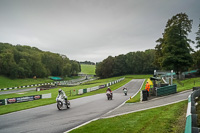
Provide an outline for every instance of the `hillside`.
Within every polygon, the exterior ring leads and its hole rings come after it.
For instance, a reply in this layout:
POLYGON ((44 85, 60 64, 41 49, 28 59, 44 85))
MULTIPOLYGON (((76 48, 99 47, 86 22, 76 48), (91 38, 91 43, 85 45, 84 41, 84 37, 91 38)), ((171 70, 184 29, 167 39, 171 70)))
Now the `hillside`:
POLYGON ((96 66, 94 65, 81 64, 81 72, 79 73, 83 74, 94 75, 96 75, 95 72, 96 66))

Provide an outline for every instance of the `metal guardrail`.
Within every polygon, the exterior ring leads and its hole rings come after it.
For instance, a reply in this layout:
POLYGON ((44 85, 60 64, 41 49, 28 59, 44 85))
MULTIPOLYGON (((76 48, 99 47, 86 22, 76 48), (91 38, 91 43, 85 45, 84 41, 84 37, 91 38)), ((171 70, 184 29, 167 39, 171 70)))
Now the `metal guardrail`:
POLYGON ((188 104, 186 118, 185 133, 199 133, 200 131, 200 130, 197 126, 197 120, 196 107, 197 103, 196 105, 196 99, 200 97, 200 86, 199 89, 195 90, 194 91, 190 96, 189 94, 188 100, 188 104))
POLYGON ((85 78, 81 78, 79 79, 70 80, 64 81, 59 81, 47 83, 42 83, 29 85, 25 85, 16 87, 11 87, 0 89, 0 91, 7 90, 17 89, 21 88, 34 87, 40 86, 43 85, 56 85, 54 84, 58 85, 62 85, 73 84, 78 82, 82 82, 86 79, 85 78))
POLYGON ((108 83, 106 84, 101 85, 89 88, 82 89, 76 90, 75 89, 73 90, 65 91, 67 96, 81 95, 82 94, 93 91, 107 87, 117 83, 125 79, 126 78, 122 78, 108 83))
POLYGON ((159 96, 172 94, 177 92, 177 88, 176 84, 174 85, 166 86, 158 88, 157 88, 156 92, 156 96, 159 96))

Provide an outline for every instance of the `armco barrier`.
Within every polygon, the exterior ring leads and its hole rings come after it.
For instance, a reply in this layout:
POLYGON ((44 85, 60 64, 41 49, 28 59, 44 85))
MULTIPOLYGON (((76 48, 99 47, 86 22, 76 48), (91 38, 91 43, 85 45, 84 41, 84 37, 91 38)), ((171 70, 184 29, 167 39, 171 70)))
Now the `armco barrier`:
POLYGON ((79 89, 78 92, 79 95, 83 94, 83 89, 79 89))
POLYGON ((83 93, 87 93, 87 89, 83 89, 83 93))
POLYGON ((55 84, 57 82, 51 82, 53 83, 48 83, 38 84, 28 85, 16 87, 6 88, 0 89, 0 91, 4 90, 8 90, 22 88, 31 87, 43 85, 48 84, 55 84))
POLYGON ((195 104, 196 106, 195 99, 198 97, 200 97, 200 89, 196 90, 192 93, 192 94, 188 96, 188 104, 186 117, 185 132, 186 133, 199 133, 200 130, 199 129, 197 126, 197 119, 196 108, 195 104))
POLYGON ((124 80, 124 78, 120 78, 122 79, 119 79, 115 81, 110 82, 106 84, 93 87, 85 89, 80 89, 78 90, 78 94, 81 95, 81 94, 93 91, 107 87, 112 85, 113 84, 117 83, 123 80, 124 80))
POLYGON ((159 96, 172 94, 177 92, 177 86, 175 85, 169 85, 171 86, 166 86, 158 88, 157 88, 156 92, 156 96, 159 96))
POLYGON ((4 105, 16 103, 26 102, 35 100, 47 98, 51 98, 51 93, 46 94, 38 95, 26 96, 13 98, 9 98, 0 100, 0 105, 4 105))
MULTIPOLYGON (((0 91, 4 90, 8 90, 20 88, 32 87, 37 86, 51 84, 64 85, 65 85, 69 83, 69 82, 73 82, 71 81, 55 81, 57 82, 43 83, 35 84, 31 85, 27 85, 16 87, 12 87, 0 89, 0 91)), ((84 80, 79 80, 82 81, 84 80)))

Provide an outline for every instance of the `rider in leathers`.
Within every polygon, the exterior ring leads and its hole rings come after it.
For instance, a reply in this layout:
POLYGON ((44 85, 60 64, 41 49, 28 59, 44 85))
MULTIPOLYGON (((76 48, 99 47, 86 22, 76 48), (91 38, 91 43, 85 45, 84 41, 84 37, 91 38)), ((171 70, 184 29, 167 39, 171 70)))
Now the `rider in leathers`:
POLYGON ((105 91, 107 92, 108 90, 111 94, 112 95, 113 95, 112 91, 109 86, 107 90, 105 91))
POLYGON ((65 99, 65 103, 67 104, 67 97, 65 93, 62 89, 59 89, 58 91, 58 95, 56 99, 59 98, 60 94, 61 96, 62 97, 60 98, 65 99))

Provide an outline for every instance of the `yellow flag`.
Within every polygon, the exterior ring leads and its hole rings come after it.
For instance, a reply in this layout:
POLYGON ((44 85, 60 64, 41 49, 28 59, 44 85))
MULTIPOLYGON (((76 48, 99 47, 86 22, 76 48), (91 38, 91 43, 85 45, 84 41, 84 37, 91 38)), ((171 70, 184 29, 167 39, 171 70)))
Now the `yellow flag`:
POLYGON ((148 85, 153 85, 152 81, 149 79, 146 81, 150 84, 148 85))

